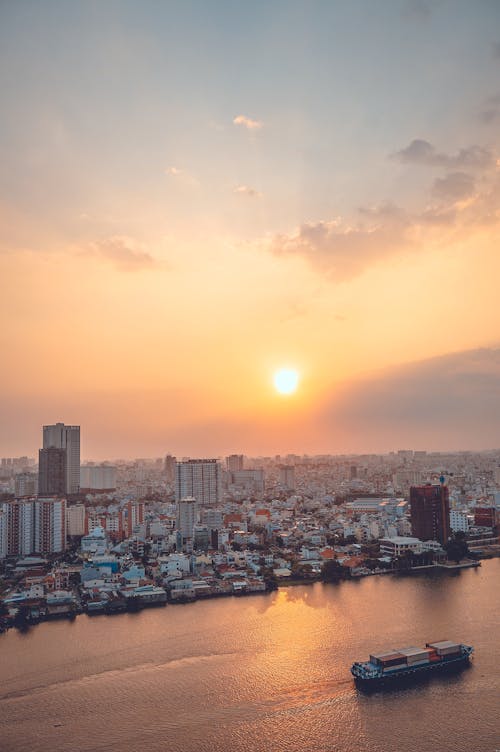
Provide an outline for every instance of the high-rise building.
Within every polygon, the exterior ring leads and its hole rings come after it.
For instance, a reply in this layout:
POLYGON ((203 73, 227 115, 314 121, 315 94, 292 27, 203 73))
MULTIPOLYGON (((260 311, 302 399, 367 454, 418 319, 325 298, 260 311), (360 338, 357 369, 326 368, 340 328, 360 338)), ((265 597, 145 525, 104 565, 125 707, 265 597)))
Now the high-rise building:
POLYGON ((38 477, 36 473, 26 472, 15 474, 15 494, 16 498, 36 495, 38 492, 38 477))
POLYGON ((66 450, 66 484, 65 493, 70 494, 78 494, 80 487, 80 426, 70 426, 63 423, 43 426, 43 449, 54 448, 66 450))
POLYGON ((498 524, 497 520, 500 520, 500 512, 494 507, 486 507, 476 506, 474 512, 474 525, 480 527, 494 527, 498 524))
POLYGON ((198 522, 199 504, 193 496, 180 499, 177 503, 177 511, 176 528, 181 535, 183 544, 193 538, 194 527, 198 522))
POLYGON ((295 490, 295 466, 283 465, 280 468, 279 478, 279 482, 281 486, 288 490, 295 490))
POLYGON ((117 471, 115 466, 105 464, 95 465, 82 465, 80 468, 80 493, 104 493, 116 490, 116 477, 117 471))
POLYGON ((39 450, 38 492, 42 495, 65 495, 67 486, 67 453, 66 449, 53 447, 44 448, 39 450))
POLYGON ((8 554, 8 517, 6 509, 7 504, 3 503, 0 506, 0 560, 4 559, 8 554))
POLYGON ((263 469, 245 469, 228 473, 230 485, 236 486, 236 487, 251 493, 263 493, 265 486, 265 474, 263 469))
POLYGON ((213 504, 220 502, 222 495, 221 468, 216 459, 192 459, 178 462, 176 466, 176 500, 177 502, 188 497, 194 497, 197 502, 202 505, 213 504))
POLYGON ((242 471, 244 466, 244 455, 233 454, 226 457, 226 467, 228 472, 235 472, 242 471))
POLYGON ((175 483, 176 475, 176 457, 169 454, 165 456, 164 466, 165 474, 167 483, 171 484, 175 483))
MULTIPOLYGON (((8 501, 0 504, 0 558, 4 558, 7 556, 16 556, 27 553, 32 553, 32 547, 27 551, 21 551, 22 529, 24 518, 24 503, 19 501, 8 501)), ((32 525, 30 525, 30 534, 32 531, 32 525)))
POLYGON ((456 532, 458 531, 466 533, 469 531, 469 521, 467 513, 463 511, 451 509, 450 512, 450 527, 451 531, 456 532))
POLYGON ((84 504, 76 504, 74 505, 67 506, 66 511, 66 516, 67 536, 82 536, 86 533, 85 525, 86 510, 84 504))
POLYGON ((435 540, 444 545, 448 540, 450 535, 449 494, 447 486, 443 484, 437 485, 411 486, 410 491, 410 505, 412 532, 414 536, 423 541, 435 540))
POLYGON ((122 528, 126 536, 127 537, 131 537, 134 531, 134 529, 137 525, 141 525, 145 519, 145 506, 144 502, 135 502, 129 501, 121 511, 122 515, 122 528))
POLYGON ((38 497, 36 498, 6 502, 0 506, 0 558, 7 556, 25 556, 35 553, 46 554, 63 552, 66 547, 66 500, 62 498, 46 498, 38 497))
POLYGON ((43 498, 39 496, 34 503, 35 510, 34 519, 34 549, 36 553, 43 553, 43 554, 63 552, 66 548, 66 499, 62 498, 43 498))

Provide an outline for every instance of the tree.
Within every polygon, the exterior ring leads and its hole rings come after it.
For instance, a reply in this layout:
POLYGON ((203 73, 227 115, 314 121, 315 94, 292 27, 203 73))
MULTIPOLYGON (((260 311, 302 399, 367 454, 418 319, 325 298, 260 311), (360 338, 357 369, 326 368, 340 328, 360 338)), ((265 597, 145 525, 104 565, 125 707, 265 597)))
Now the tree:
POLYGON ((469 554, 469 549, 466 540, 464 531, 456 531, 446 544, 445 548, 449 560, 453 560, 458 564, 462 558, 466 558, 469 554))
POLYGON ((321 573, 321 578, 323 582, 336 582, 343 577, 344 571, 342 565, 335 559, 326 560, 322 566, 321 573))
POLYGON ((268 591, 272 591, 277 590, 278 586, 278 581, 272 569, 273 568, 267 568, 262 571, 262 575, 268 591))
POLYGON ((19 606, 16 614, 14 618, 14 622, 15 626, 21 629, 26 629, 29 625, 30 610, 28 606, 24 605, 19 606))
POLYGON ((395 563, 396 569, 399 571, 407 571, 411 569, 412 565, 412 552, 406 549, 401 555, 396 558, 395 563))

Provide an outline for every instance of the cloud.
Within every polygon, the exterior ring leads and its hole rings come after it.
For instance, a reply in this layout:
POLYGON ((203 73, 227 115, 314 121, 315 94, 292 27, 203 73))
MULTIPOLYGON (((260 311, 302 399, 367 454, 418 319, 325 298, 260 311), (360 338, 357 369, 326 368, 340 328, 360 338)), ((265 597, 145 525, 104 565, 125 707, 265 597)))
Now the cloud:
POLYGON ((492 43, 492 52, 494 57, 498 59, 500 59, 500 42, 497 41, 492 43))
POLYGON ((458 153, 454 155, 438 152, 432 144, 422 139, 414 139, 407 147, 392 154, 390 158, 404 164, 417 164, 436 167, 444 167, 450 169, 485 169, 494 165, 495 161, 494 155, 489 149, 476 145, 460 149, 458 153))
POLYGON ((279 256, 296 255, 304 257, 311 263, 334 277, 336 281, 345 281, 358 275, 368 266, 387 256, 395 253, 412 243, 411 232, 411 221, 405 211, 396 206, 387 204, 380 207, 360 210, 363 221, 354 226, 344 223, 339 217, 333 220, 304 223, 290 234, 275 235, 268 244, 269 251, 279 256))
POLYGON ((472 236, 477 231, 500 228, 500 171, 496 165, 493 169, 484 172, 476 179, 468 173, 455 171, 435 180, 431 189, 432 200, 420 211, 408 212, 390 202, 373 208, 359 208, 357 222, 351 222, 338 218, 304 223, 289 233, 278 234, 259 241, 258 246, 278 256, 297 256, 303 258, 319 271, 338 283, 352 279, 376 264, 409 251, 413 252, 433 246, 437 240, 439 247, 450 246, 472 236))
POLYGON ((483 122, 487 124, 494 122, 500 118, 500 109, 492 108, 484 110, 480 113, 480 117, 483 122))
POLYGON ((324 409, 329 424, 337 431, 344 429, 351 435, 363 435, 367 447, 397 448, 398 445, 431 449, 458 449, 500 447, 500 348, 482 348, 450 354, 397 367, 353 384, 335 387, 335 396, 324 409))
POLYGON ((89 252, 85 255, 91 255, 98 256, 111 262, 121 271, 138 271, 144 269, 155 267, 156 261, 149 253, 144 250, 142 246, 132 239, 124 236, 114 236, 110 238, 92 243, 89 252))
POLYGON ((237 185, 233 190, 234 194, 242 196, 246 196, 250 198, 261 198, 263 194, 248 186, 244 185, 237 185))
POLYGON ((237 115, 233 120, 233 124, 244 127, 249 130, 258 130, 263 127, 263 123, 260 121, 254 120, 244 115, 237 115))
POLYGON ((489 124, 494 122, 500 118, 500 93, 487 99, 485 103, 485 108, 479 113, 479 117, 485 124, 489 124))
POLYGON ((438 178, 434 181, 433 190, 434 195, 440 198, 456 201, 470 197, 474 193, 475 185, 474 178, 469 174, 462 172, 455 172, 447 174, 444 178, 438 178))
POLYGON ((198 187, 200 184, 197 178, 196 178, 188 172, 175 166, 170 166, 165 170, 165 174, 172 177, 178 181, 183 185, 190 187, 198 187))
POLYGON ((360 208, 356 219, 331 218, 324 220, 304 222, 292 232, 277 234, 257 242, 257 246, 279 256, 299 256, 336 282, 346 281, 361 274, 370 267, 390 257, 437 246, 445 247, 472 237, 473 233, 483 230, 500 227, 500 162, 490 150, 477 146, 461 149, 456 155, 440 154, 428 141, 414 140, 410 145, 392 157, 398 161, 426 164, 440 167, 462 165, 470 169, 450 169, 432 182, 427 202, 420 210, 410 212, 389 202, 372 208, 360 208))

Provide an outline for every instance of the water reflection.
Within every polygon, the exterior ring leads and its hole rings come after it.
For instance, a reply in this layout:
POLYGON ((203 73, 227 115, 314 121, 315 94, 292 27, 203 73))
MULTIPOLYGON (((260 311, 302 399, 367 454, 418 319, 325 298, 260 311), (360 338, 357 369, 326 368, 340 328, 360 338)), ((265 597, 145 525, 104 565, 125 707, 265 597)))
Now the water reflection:
POLYGON ((376 577, 329 586, 285 587, 270 595, 221 599, 119 616, 79 617, 73 622, 44 623, 23 634, 13 631, 0 636, 0 748, 13 752, 54 752, 81 751, 134 752, 147 748, 149 752, 292 752, 359 751, 492 752, 497 736, 495 684, 500 652, 497 637, 497 580, 500 568, 499 560, 485 563, 480 572, 468 570, 458 576, 376 577), (367 658, 372 650, 420 643, 439 638, 459 639, 477 646, 474 668, 452 676, 427 678, 418 684, 365 695, 355 688, 349 670, 352 661, 367 658))

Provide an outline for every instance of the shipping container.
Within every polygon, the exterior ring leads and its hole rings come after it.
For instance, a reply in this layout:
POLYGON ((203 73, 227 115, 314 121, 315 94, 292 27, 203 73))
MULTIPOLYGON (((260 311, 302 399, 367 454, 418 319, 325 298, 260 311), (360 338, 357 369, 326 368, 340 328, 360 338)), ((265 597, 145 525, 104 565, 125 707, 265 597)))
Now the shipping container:
POLYGON ((442 641, 431 643, 427 643, 426 647, 428 647, 436 650, 438 654, 447 654, 446 650, 447 651, 451 649, 456 651, 460 651, 460 644, 451 641, 447 640, 446 641, 442 641))
POLYGON ((405 661, 405 663, 395 664, 397 665, 384 666, 383 668, 383 672, 384 674, 407 668, 408 667, 406 663, 405 661))
POLYGON ((395 665, 406 661, 406 657, 399 652, 391 651, 390 653, 374 654, 370 656, 370 661, 376 665, 385 666, 395 665))
POLYGON ((412 661, 408 661, 408 667, 411 668, 417 666, 424 665, 430 663, 429 658, 425 657, 425 658, 417 660, 412 661))

